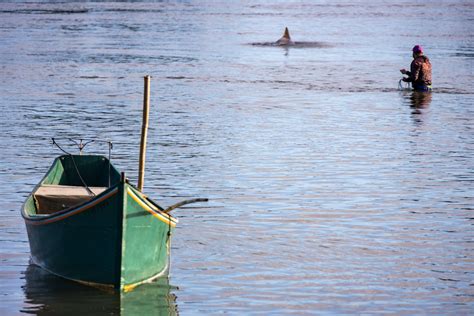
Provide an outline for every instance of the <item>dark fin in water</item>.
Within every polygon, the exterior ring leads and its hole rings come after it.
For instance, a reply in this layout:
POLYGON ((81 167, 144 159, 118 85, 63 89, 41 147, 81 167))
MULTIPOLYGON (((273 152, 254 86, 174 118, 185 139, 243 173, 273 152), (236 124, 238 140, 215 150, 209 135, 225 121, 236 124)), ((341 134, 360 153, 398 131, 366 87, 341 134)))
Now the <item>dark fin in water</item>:
POLYGON ((288 39, 288 40, 292 39, 290 37, 289 31, 287 27, 285 27, 285 29, 284 33, 282 37, 288 39))
POLYGON ((277 45, 294 45, 294 43, 291 39, 288 28, 286 26, 285 29, 283 36, 277 41, 276 42, 277 45))

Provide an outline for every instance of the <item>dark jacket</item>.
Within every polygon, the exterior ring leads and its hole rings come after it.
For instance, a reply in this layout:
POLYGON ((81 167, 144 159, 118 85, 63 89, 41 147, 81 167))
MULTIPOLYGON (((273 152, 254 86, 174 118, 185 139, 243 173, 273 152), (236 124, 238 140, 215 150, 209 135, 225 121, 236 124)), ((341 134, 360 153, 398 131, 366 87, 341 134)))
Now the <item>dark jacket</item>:
POLYGON ((429 58, 423 55, 419 55, 412 62, 410 68, 411 71, 406 73, 409 77, 403 80, 407 82, 411 82, 413 87, 420 86, 430 86, 432 83, 432 67, 429 58))

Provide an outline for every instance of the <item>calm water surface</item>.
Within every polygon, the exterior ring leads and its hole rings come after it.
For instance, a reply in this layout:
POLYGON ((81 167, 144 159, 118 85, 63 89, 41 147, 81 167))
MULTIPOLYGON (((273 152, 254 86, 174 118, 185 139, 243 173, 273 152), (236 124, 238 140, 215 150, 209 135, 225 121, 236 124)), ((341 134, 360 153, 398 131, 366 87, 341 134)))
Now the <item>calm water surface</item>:
MULTIPOLYGON (((81 2, 74 3, 0 2, 0 184, 0 315, 32 314, 55 315, 252 314, 406 314, 469 315, 474 311, 474 86, 474 4, 470 1, 249 1, 81 2), (141 118, 143 75, 152 74, 152 102, 145 192, 166 206, 185 198, 209 197, 210 203, 174 211, 180 222, 173 238, 171 276, 121 297, 61 280, 29 264, 29 246, 19 207, 59 153, 51 144, 50 137, 63 135, 107 139, 114 141, 112 161, 136 182, 141 118), (400 68, 408 68, 411 59, 410 48, 417 43, 423 45, 433 64, 434 93, 420 94, 397 90, 400 68), (287 49, 263 44, 277 40, 288 25, 294 40, 315 44, 287 49)), ((87 152, 107 154, 105 147, 89 145, 87 152)))

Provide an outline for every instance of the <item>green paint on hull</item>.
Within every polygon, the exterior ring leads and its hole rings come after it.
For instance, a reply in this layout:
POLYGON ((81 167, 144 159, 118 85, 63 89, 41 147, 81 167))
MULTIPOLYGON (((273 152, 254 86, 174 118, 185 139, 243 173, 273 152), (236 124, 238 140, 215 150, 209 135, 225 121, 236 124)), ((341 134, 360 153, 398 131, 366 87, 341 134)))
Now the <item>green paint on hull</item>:
MULTIPOLYGON (((112 286, 117 289, 126 290, 157 275, 164 273, 168 270, 170 236, 176 220, 165 213, 160 212, 160 207, 137 191, 132 185, 120 181, 120 174, 104 156, 61 156, 55 160, 51 168, 23 205, 22 214, 26 223, 32 258, 36 264, 53 273, 65 278, 94 284, 112 286), (83 181, 90 187, 106 187, 102 193, 92 197, 85 196, 88 200, 81 204, 44 214, 38 211, 41 207, 35 195, 38 189, 50 185, 59 186, 81 186, 83 181)), ((47 198, 59 197, 53 194, 47 198)), ((65 200, 71 196, 62 198, 65 200)))
POLYGON ((131 186, 127 184, 124 206, 123 233, 121 283, 122 287, 129 285, 155 277, 158 271, 165 272, 169 265, 169 242, 173 228, 171 222, 167 223, 163 221, 170 217, 160 219, 156 217, 151 213, 143 208, 143 204, 151 208, 150 203, 135 189, 131 186))

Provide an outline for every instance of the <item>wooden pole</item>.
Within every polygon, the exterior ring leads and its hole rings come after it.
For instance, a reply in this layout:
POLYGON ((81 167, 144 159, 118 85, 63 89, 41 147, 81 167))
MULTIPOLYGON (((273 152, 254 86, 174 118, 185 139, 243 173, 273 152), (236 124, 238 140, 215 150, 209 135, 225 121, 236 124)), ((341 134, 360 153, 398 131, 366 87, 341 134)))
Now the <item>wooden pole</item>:
POLYGON ((144 91, 143 110, 143 114, 142 127, 140 149, 139 166, 138 185, 138 189, 143 192, 144 181, 145 163, 146 155, 146 151, 147 133, 149 116, 150 98, 150 84, 151 76, 148 75, 144 77, 144 91))

